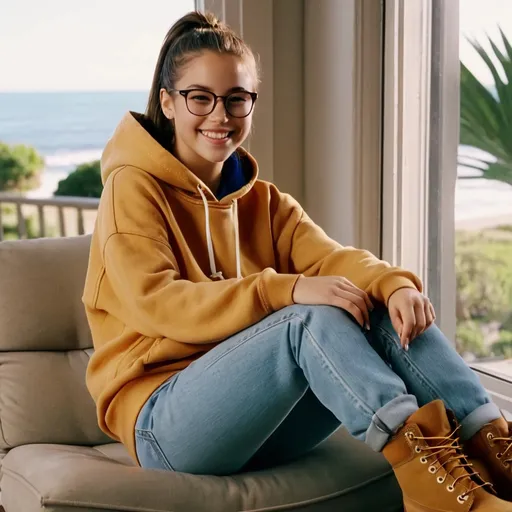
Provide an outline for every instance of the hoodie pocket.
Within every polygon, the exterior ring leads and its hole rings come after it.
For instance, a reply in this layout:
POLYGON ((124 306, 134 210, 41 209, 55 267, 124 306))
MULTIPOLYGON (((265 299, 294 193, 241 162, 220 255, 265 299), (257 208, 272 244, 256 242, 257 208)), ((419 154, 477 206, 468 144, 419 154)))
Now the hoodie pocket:
POLYGON ((216 344, 199 345, 180 343, 176 342, 164 337, 156 340, 146 355, 143 362, 147 373, 151 373, 167 370, 182 370, 194 360, 201 356, 216 344))
POLYGON ((158 339, 152 338, 141 335, 131 343, 117 364, 116 376, 132 366, 136 361, 142 358, 147 358, 154 344, 160 340, 158 339))

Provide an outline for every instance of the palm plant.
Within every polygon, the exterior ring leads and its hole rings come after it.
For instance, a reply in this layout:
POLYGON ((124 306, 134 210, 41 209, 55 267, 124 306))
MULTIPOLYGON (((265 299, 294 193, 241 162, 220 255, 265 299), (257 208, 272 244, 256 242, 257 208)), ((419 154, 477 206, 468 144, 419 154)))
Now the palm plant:
POLYGON ((466 156, 462 165, 481 171, 484 178, 505 182, 512 185, 512 47, 500 27, 500 33, 504 48, 504 52, 500 50, 495 42, 489 36, 489 41, 492 51, 487 52, 477 41, 469 41, 483 60, 493 76, 494 84, 494 89, 484 86, 462 62, 461 64, 461 109, 460 140, 461 144, 471 146, 493 155, 496 161, 490 161, 484 158, 472 157, 469 162, 466 156))

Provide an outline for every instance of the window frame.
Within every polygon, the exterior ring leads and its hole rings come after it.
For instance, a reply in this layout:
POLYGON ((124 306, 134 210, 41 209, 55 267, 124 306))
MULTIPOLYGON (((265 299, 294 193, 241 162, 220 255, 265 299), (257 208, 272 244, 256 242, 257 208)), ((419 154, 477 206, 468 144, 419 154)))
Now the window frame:
POLYGON ((383 131, 382 242, 382 257, 393 265, 402 266, 416 273, 422 280, 428 293, 427 268, 428 240, 428 203, 427 198, 429 171, 428 160, 429 151, 430 103, 430 80, 431 0, 408 1, 402 0, 385 0, 385 10, 383 131))
MULTIPOLYGON (((383 257, 394 264, 406 266, 417 272, 426 285, 426 290, 436 309, 437 323, 450 340, 454 340, 456 328, 455 224, 454 219, 460 115, 459 110, 460 67, 459 60, 459 0, 419 0, 413 3, 402 0, 385 0, 386 24, 384 87, 383 204, 383 257), (411 103, 411 95, 416 101, 411 103)), ((474 362, 469 365, 476 373, 494 401, 505 411, 512 411, 512 379, 505 375, 490 371, 485 365, 474 362)))
POLYGON ((437 324, 450 340, 454 340, 456 327, 455 308, 456 303, 454 201, 459 131, 459 111, 458 0, 420 0, 413 2, 402 0, 385 0, 385 34, 384 99, 382 256, 390 263, 410 269, 422 279, 426 293, 433 302, 437 315, 437 324))
POLYGON ((493 400, 501 410, 508 413, 512 413, 512 382, 508 376, 491 372, 489 369, 479 365, 478 362, 470 365, 479 377, 482 384, 486 389, 493 400))

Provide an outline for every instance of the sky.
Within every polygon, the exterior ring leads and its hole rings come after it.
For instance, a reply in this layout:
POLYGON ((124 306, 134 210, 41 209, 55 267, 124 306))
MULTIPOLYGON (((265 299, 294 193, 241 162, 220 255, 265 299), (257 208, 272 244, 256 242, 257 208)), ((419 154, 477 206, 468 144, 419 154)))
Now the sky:
MULTIPOLYGON (((166 33, 176 19, 194 8, 194 0, 149 0, 128 2, 124 0, 89 0, 82 2, 75 0, 0 0, 0 91, 121 90, 148 90, 159 50, 166 33)), ((485 34, 497 37, 499 24, 512 40, 512 0, 460 0, 460 57, 484 83, 492 83, 491 76, 467 41, 466 35, 485 42, 485 34)))
MULTIPOLYGON (((493 83, 492 76, 483 62, 467 40, 468 37, 480 41, 486 49, 490 48, 487 42, 487 35, 495 41, 500 42, 501 38, 498 27, 500 27, 512 44, 512 0, 459 0, 460 17, 460 31, 459 54, 462 61, 476 76, 479 80, 488 85, 493 83)), ((499 43, 498 47, 503 48, 503 44, 499 43)))
POLYGON ((178 18, 194 8, 194 0, 150 0, 140 1, 112 0, 0 0, 0 91, 120 90, 149 90, 159 50, 167 31, 178 18))

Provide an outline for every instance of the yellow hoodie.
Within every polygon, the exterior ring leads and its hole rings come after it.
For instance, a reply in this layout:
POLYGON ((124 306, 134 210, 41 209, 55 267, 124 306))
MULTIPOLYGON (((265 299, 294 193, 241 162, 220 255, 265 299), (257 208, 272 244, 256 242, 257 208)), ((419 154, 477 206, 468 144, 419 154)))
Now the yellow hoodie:
POLYGON ((205 184, 158 143, 145 128, 147 120, 139 114, 127 113, 105 148, 101 161, 104 187, 93 237, 83 298, 95 348, 87 370, 87 386, 96 403, 99 425, 104 432, 123 443, 136 462, 134 429, 137 415, 147 399, 161 383, 230 336, 256 323, 271 313, 293 304, 292 291, 299 276, 338 275, 346 277, 376 300, 385 302, 396 289, 407 287, 421 288, 421 283, 413 274, 385 263, 366 251, 340 246, 311 221, 297 202, 270 183, 257 179, 258 169, 255 160, 243 149, 238 150, 244 168, 252 171, 252 179, 238 191, 218 200, 205 184))

